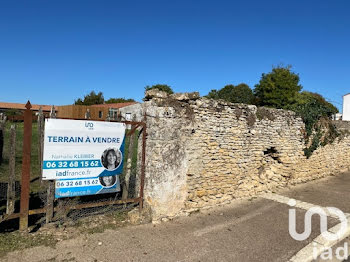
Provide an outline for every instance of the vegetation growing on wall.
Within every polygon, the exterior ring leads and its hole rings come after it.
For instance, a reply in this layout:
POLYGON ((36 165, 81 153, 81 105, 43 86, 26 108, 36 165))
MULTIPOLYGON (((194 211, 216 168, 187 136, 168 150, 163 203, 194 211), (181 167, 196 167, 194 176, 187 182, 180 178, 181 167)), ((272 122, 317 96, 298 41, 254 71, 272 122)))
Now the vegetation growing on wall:
POLYGON ((249 111, 248 113, 247 120, 247 124, 250 128, 253 127, 256 121, 256 118, 255 114, 249 111))
POLYGON ((296 103, 285 108, 295 111, 303 120, 305 124, 305 141, 306 147, 304 150, 305 156, 310 157, 313 151, 314 151, 320 146, 324 146, 327 144, 332 143, 339 134, 334 126, 331 122, 331 116, 339 111, 338 109, 330 103, 325 100, 322 96, 316 93, 308 92, 304 91, 297 95, 296 103))
POLYGON ((316 123, 321 119, 329 119, 334 114, 338 112, 338 109, 330 103, 325 100, 320 94, 305 91, 298 94, 296 98, 296 102, 295 103, 285 107, 285 109, 289 109, 294 111, 302 117, 305 124, 306 132, 309 137, 311 135, 316 123))
POLYGON ((274 114, 267 109, 262 107, 258 107, 257 110, 256 115, 259 120, 266 119, 270 120, 271 121, 275 120, 275 118, 274 114))

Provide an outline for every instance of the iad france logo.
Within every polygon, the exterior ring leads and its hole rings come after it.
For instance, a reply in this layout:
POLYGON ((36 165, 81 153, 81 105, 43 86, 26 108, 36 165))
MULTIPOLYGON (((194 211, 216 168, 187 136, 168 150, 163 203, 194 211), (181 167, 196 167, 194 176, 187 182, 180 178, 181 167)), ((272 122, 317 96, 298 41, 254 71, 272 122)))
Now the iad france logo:
POLYGON ((85 124, 85 128, 86 126, 88 130, 93 130, 94 128, 94 124, 91 122, 86 122, 85 124))
MULTIPOLYGON (((301 234, 296 231, 296 208, 289 208, 289 233, 292 238, 298 241, 303 241, 310 237, 312 229, 312 216, 316 214, 320 217, 320 228, 321 234, 323 238, 329 241, 335 241, 343 238, 346 234, 348 221, 344 213, 340 209, 333 207, 328 207, 324 208, 317 206, 308 209, 304 217, 304 230, 301 234), (328 216, 337 217, 340 221, 340 225, 339 229, 335 232, 329 232, 327 227, 328 223, 327 218, 327 213, 328 216)), ((336 250, 335 254, 338 259, 348 258, 348 247, 346 242, 344 247, 339 247, 343 250, 343 255, 340 255, 340 250, 336 250)), ((328 259, 332 256, 332 252, 331 248, 326 249, 328 255, 326 258, 325 253, 321 253, 320 259, 328 259)), ((291 207, 296 207, 297 202, 293 198, 287 203, 291 207)), ((317 259, 317 254, 314 247, 313 258, 317 259)))

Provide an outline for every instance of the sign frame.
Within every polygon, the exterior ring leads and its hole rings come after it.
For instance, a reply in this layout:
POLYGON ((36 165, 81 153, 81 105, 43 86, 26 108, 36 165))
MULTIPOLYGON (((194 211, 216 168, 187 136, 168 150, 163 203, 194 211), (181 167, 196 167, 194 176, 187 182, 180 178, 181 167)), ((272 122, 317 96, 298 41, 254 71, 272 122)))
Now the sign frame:
MULTIPOLYGON (((73 118, 61 117, 56 117, 56 119, 79 120, 90 121, 113 122, 123 123, 132 128, 128 131, 130 132, 126 132, 126 136, 131 136, 139 128, 141 128, 140 132, 140 136, 142 136, 141 150, 141 159, 140 176, 140 180, 139 197, 135 198, 131 198, 118 200, 99 202, 93 203, 80 204, 69 207, 70 210, 74 209, 78 209, 94 207, 117 204, 133 203, 138 202, 139 206, 140 213, 143 208, 144 189, 145 177, 146 148, 147 126, 146 122, 131 121, 108 120, 98 119, 73 118)), ((42 209, 36 210, 32 210, 34 214, 46 213, 46 207, 43 212, 42 209)), ((146 115, 144 115, 144 121, 146 120, 146 115)), ((53 187, 55 187, 55 183, 53 183, 53 187)), ((47 180, 50 181, 55 181, 53 180, 47 180)))

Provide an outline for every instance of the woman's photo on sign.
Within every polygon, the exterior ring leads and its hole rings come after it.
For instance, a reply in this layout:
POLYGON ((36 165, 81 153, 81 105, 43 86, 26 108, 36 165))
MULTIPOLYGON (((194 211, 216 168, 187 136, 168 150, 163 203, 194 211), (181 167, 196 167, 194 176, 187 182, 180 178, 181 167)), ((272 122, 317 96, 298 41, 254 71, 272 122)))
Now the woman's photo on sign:
POLYGON ((117 179, 115 175, 113 176, 105 176, 99 177, 100 182, 102 186, 107 187, 113 186, 116 183, 117 179))
POLYGON ((101 161, 103 166, 108 170, 110 171, 114 170, 120 166, 122 159, 122 154, 120 150, 112 148, 107 148, 103 153, 101 157, 101 161))

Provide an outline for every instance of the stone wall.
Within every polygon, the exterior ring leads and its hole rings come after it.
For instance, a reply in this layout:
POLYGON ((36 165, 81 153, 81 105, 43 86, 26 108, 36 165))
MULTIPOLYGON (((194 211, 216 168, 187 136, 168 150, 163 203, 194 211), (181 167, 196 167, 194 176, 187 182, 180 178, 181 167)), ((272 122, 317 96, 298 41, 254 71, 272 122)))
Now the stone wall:
POLYGON ((175 216, 201 208, 205 208, 220 204, 229 203, 232 199, 251 196, 291 184, 298 183, 346 170, 350 167, 350 141, 348 137, 342 137, 341 141, 337 140, 332 144, 319 149, 307 160, 303 153, 304 143, 304 125, 302 121, 294 112, 267 108, 258 108, 252 105, 236 104, 200 98, 198 94, 176 94, 169 96, 161 92, 153 94, 153 98, 142 105, 147 118, 146 169, 145 202, 151 209, 154 220, 175 216))
POLYGON ((336 126, 338 130, 343 131, 343 130, 348 131, 350 130, 350 121, 334 120, 331 122, 336 126))

